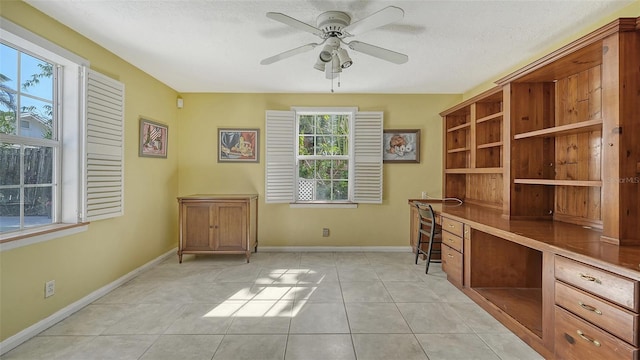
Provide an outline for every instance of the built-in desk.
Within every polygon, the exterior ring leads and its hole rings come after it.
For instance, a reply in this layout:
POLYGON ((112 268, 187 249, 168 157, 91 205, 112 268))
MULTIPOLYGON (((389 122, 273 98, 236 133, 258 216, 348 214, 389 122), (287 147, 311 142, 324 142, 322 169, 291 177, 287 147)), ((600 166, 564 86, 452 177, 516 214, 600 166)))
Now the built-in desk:
MULTIPOLYGON (((436 201, 429 201, 446 231, 447 222, 463 224, 463 232, 461 280, 458 273, 445 270, 451 282, 546 358, 590 358, 638 359, 638 284, 640 280, 640 247, 618 246, 600 241, 600 232, 587 227, 554 221, 510 220, 504 218, 500 211, 472 204, 451 205, 436 201)), ((416 229, 415 218, 412 214, 411 228, 416 229)), ((410 199, 410 204, 426 200, 410 199)))

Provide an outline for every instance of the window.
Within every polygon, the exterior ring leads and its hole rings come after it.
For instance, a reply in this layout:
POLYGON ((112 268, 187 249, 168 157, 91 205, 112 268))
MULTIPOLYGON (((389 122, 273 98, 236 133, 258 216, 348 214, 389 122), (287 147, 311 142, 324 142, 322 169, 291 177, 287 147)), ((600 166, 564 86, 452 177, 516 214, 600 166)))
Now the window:
POLYGON ((88 69, 88 61, 2 18, 0 24, 0 235, 2 239, 31 234, 41 228, 51 229, 55 224, 77 224, 91 219, 89 212, 92 204, 105 202, 90 198, 89 189, 97 176, 103 185, 107 179, 122 179, 122 152, 118 158, 119 164, 117 171, 105 164, 92 167, 92 153, 101 156, 114 145, 122 150, 123 85, 93 88, 91 79, 98 75, 88 69), (101 146, 93 146, 97 137, 101 146))
POLYGON ((60 162, 60 152, 61 144, 58 133, 58 106, 54 101, 59 92, 55 85, 59 83, 58 66, 51 61, 27 53, 16 47, 1 42, 0 47, 0 92, 0 164, 0 231, 5 232, 50 224, 57 221, 58 215, 55 211, 55 204, 58 200, 57 194, 60 174, 56 171, 60 162))
POLYGON ((266 202, 273 203, 281 202, 298 203, 382 203, 382 112, 358 112, 356 108, 294 108, 294 111, 266 111, 266 202))
POLYGON ((300 112, 296 114, 297 119, 298 137, 297 163, 298 169, 298 182, 297 201, 349 201, 349 166, 350 162, 349 149, 349 139, 351 119, 351 113, 333 113, 300 112))

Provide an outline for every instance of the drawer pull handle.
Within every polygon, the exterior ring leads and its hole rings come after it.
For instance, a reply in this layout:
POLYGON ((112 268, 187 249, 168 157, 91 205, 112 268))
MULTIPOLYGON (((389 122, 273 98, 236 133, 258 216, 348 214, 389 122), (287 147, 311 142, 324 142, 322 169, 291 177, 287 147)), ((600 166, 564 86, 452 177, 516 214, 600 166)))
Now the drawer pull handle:
POLYGON ((449 224, 449 225, 450 228, 454 228, 456 226, 452 224, 449 224))
POLYGON ((446 255, 450 258, 453 258, 453 255, 449 254, 446 255))
POLYGON ((601 343, 600 342, 585 335, 584 334, 581 330, 577 330, 577 334, 583 339, 592 343, 597 347, 601 347, 601 343))
POLYGON ((578 303, 580 307, 581 307, 586 310, 593 312, 599 315, 602 315, 602 312, 596 308, 590 305, 584 304, 583 302, 579 301, 578 303))
POLYGON ((601 281, 595 277, 588 275, 580 273, 579 274, 580 278, 587 281, 594 282, 600 284, 601 284, 601 281))

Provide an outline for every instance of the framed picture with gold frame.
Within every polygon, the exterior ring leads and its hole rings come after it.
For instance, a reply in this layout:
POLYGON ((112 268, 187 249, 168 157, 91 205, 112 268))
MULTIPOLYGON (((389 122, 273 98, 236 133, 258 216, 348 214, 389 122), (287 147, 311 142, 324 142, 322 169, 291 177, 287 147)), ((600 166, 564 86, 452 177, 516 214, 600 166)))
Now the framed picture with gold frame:
POLYGON ((244 162, 255 163, 259 162, 259 129, 246 129, 218 128, 218 162, 244 162))
POLYGON ((383 132, 383 163, 420 163, 420 129, 385 129, 383 132))

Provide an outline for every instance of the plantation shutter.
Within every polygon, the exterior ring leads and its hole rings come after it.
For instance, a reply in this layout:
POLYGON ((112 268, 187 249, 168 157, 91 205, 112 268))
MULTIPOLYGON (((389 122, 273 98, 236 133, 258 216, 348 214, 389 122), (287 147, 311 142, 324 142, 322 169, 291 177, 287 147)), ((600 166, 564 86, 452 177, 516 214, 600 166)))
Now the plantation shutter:
POLYGON ((382 203, 383 155, 383 112, 357 112, 355 117, 353 142, 354 160, 354 181, 353 190, 354 192, 353 201, 359 203, 382 203))
POLYGON ((85 156, 85 197, 84 216, 86 221, 91 221, 120 216, 124 214, 124 108, 124 84, 91 70, 87 70, 87 78, 85 156))
POLYGON ((266 160, 265 203, 289 203, 295 201, 296 191, 295 181, 296 175, 295 150, 296 152, 296 125, 295 112, 291 111, 282 111, 266 110, 265 138, 266 160))

